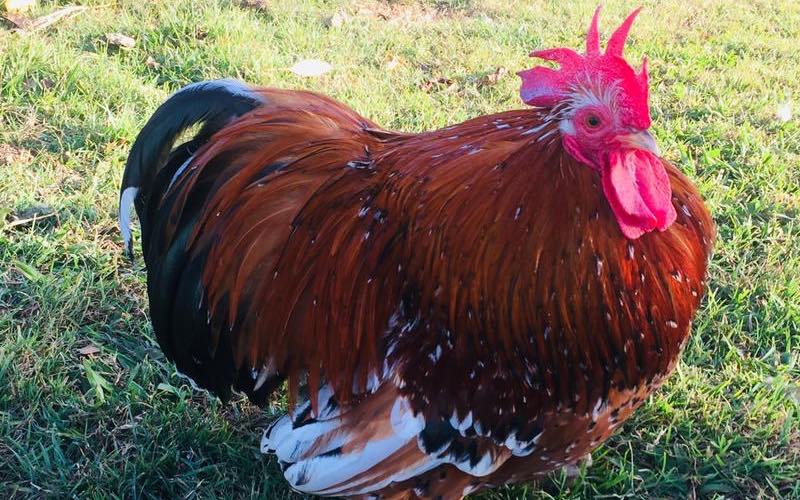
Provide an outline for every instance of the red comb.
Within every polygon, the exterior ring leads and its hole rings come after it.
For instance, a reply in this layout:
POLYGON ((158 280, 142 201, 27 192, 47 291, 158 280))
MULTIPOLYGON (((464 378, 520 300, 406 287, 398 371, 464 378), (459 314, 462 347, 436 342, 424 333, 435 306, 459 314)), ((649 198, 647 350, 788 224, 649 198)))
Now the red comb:
MULTIPOLYGON (((612 35, 609 40, 606 49, 606 54, 621 57, 623 56, 624 47, 631 27, 635 19, 643 7, 639 7, 632 12, 623 22, 612 35)), ((595 14, 595 19, 600 10, 599 6, 595 14)))
POLYGON ((600 55, 599 24, 599 15, 602 7, 598 5, 592 18, 588 33, 587 32, 586 53, 588 55, 600 55))
POLYGON ((558 63, 558 69, 541 66, 518 73, 522 79, 521 96, 525 103, 536 106, 551 106, 559 101, 569 90, 578 79, 588 75, 597 75, 601 78, 620 80, 633 80, 622 82, 625 88, 639 87, 637 94, 643 94, 646 102, 648 80, 646 60, 643 62, 641 71, 637 74, 623 58, 624 47, 631 27, 642 7, 635 9, 611 35, 604 53, 600 51, 599 16, 602 7, 598 7, 595 11, 588 30, 586 42, 586 53, 582 55, 569 48, 559 48, 533 51, 530 56, 558 63))

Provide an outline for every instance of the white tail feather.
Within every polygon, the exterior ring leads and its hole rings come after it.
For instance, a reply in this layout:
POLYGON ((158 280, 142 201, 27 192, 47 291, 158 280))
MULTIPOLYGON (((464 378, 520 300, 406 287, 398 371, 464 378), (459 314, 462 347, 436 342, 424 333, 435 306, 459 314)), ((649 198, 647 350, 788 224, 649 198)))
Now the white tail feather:
POLYGON ((129 252, 131 251, 132 240, 131 221, 131 214, 132 206, 139 190, 139 187, 128 187, 123 192, 120 199, 119 210, 119 223, 125 249, 129 252))

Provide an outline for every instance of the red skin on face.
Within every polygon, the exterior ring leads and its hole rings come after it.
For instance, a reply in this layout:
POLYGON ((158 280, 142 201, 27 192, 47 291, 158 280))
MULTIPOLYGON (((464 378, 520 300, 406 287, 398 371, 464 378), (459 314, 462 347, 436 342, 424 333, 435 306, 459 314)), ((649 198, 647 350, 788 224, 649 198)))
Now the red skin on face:
POLYGON ((522 79, 521 96, 526 103, 538 107, 552 108, 562 114, 567 126, 562 128, 563 145, 572 157, 582 163, 601 172, 604 192, 624 235, 634 240, 649 231, 665 229, 676 219, 667 174, 660 160, 651 152, 622 146, 616 138, 648 129, 651 123, 648 104, 648 79, 645 59, 638 74, 623 57, 622 51, 629 29, 639 10, 634 11, 612 35, 605 53, 600 53, 598 25, 599 7, 592 20, 587 40, 586 54, 582 55, 566 47, 532 52, 532 56, 559 63, 558 69, 541 66, 518 73, 522 79))

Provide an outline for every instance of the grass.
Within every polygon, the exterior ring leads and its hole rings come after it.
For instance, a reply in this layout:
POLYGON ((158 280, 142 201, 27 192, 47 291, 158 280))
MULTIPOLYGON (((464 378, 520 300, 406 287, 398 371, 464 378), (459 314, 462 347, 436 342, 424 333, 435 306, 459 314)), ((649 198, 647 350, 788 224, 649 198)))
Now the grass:
MULTIPOLYGON (((170 92, 191 81, 232 76, 258 84, 318 90, 334 96, 387 127, 412 130, 432 129, 478 115, 519 106, 515 71, 531 65, 525 54, 537 46, 580 46, 595 2, 505 2, 501 0, 451 0, 395 3, 274 0, 259 8, 226 1, 117 2, 85 2, 91 9, 47 30, 23 36, 0 27, 0 427, 0 497, 160 498, 165 497, 299 498, 285 487, 276 464, 258 454, 258 433, 272 416, 238 400, 226 405, 190 389, 159 352, 148 323, 142 268, 123 259, 115 218, 118 187, 127 151, 145 119, 170 92), (335 69, 319 79, 302 79, 284 70, 304 57, 324 59, 335 69), (117 51, 102 38, 111 31, 133 36, 136 47, 117 51), (501 67, 510 71, 494 82, 488 77, 501 67)), ((792 0, 757 0, 746 5, 719 0, 651 0, 634 28, 628 53, 633 60, 649 55, 654 131, 667 158, 677 163, 698 184, 720 228, 708 296, 681 364, 669 381, 595 456, 595 463, 571 484, 559 473, 538 485, 501 489, 481 495, 482 499, 626 497, 647 498, 800 498, 800 119, 776 120, 779 103, 800 101, 800 7, 792 0)), ((634 3, 610 1, 604 14, 606 25, 619 22, 634 3)), ((43 2, 37 15, 56 9, 61 2, 43 2)))

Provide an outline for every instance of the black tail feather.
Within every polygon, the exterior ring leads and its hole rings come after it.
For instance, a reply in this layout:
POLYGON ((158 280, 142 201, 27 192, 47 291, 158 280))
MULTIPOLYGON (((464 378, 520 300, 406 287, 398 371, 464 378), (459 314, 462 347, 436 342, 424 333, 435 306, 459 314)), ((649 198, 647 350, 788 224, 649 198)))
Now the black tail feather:
POLYGON ((212 80, 189 85, 177 92, 158 108, 138 135, 127 161, 120 191, 119 219, 126 252, 132 256, 133 252, 130 225, 130 209, 134 203, 142 225, 143 242, 147 240, 149 203, 156 189, 162 196, 171 182, 163 186, 165 178, 172 180, 174 171, 169 176, 157 175, 167 164, 176 172, 208 138, 232 120, 260 106, 263 102, 262 97, 244 83, 233 80, 212 80), (191 140, 172 153, 174 142, 183 131, 199 122, 204 124, 199 133, 191 140))

